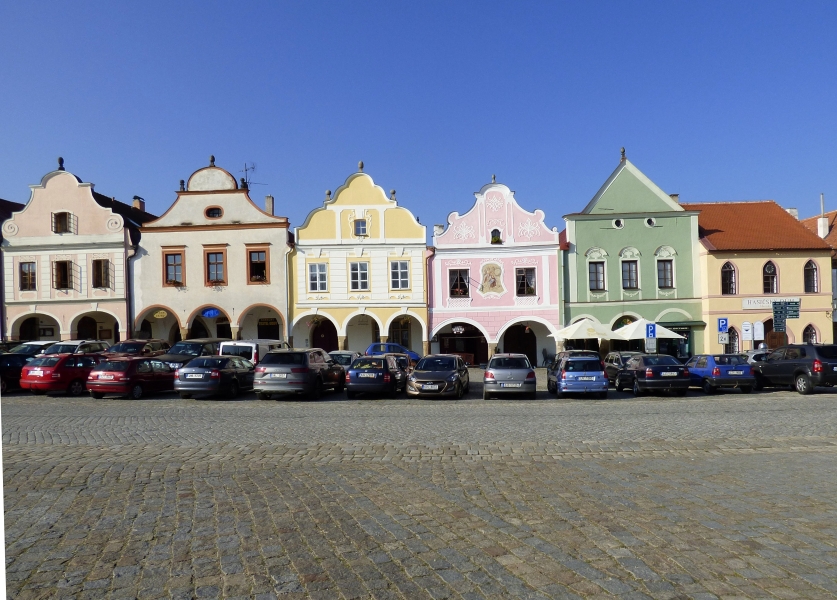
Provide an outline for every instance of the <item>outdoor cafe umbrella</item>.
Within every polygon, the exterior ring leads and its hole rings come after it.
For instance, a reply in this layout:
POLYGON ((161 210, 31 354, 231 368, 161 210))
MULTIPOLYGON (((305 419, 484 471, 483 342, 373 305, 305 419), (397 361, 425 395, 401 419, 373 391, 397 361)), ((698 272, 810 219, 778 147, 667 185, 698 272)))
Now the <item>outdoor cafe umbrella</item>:
POLYGON ((549 336, 559 339, 571 340, 578 339, 603 339, 607 340, 611 339, 614 333, 604 326, 588 318, 584 318, 570 325, 559 330, 549 336))
MULTIPOLYGON (((613 332, 613 339, 634 340, 638 340, 645 339, 646 335, 646 325, 653 323, 643 318, 641 318, 613 332)), ((656 338, 685 339, 684 337, 668 329, 657 323, 656 326, 656 338)))

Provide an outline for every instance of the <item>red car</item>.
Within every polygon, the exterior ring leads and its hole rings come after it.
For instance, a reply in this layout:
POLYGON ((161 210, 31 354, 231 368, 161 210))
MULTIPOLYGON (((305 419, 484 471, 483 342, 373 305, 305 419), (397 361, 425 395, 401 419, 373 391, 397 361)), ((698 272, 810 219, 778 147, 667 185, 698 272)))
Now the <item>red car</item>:
POLYGON ((65 392, 73 396, 80 396, 85 391, 85 383, 90 372, 99 362, 103 357, 99 354, 53 354, 41 357, 37 357, 24 366, 21 373, 20 386, 23 390, 28 390, 36 394, 42 394, 46 392, 65 392))
POLYGON ((93 398, 99 399, 108 394, 114 394, 134 399, 138 399, 147 393, 173 391, 174 387, 175 371, 167 363, 150 358, 138 357, 113 357, 106 358, 90 372, 87 378, 87 388, 93 398))

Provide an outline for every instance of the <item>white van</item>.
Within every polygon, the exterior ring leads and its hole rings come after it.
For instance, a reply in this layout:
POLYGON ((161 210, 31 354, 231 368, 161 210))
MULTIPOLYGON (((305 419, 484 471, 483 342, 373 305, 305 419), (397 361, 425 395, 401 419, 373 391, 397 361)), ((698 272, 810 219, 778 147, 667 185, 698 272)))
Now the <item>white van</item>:
POLYGON ((290 347, 288 343, 280 340, 262 339, 225 341, 220 344, 219 351, 219 355, 224 355, 237 356, 245 359, 257 365, 263 356, 272 350, 286 349, 290 347))

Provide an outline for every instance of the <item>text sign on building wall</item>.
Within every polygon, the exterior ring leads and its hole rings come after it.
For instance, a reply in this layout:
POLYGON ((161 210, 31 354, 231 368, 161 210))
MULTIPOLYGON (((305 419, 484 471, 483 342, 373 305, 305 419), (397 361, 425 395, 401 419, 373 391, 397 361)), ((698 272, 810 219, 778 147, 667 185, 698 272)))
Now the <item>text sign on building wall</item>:
POLYGON ((753 341, 753 324, 747 321, 742 322, 742 341, 753 341))
POLYGON ((772 310, 774 303, 781 302, 791 302, 800 303, 800 297, 759 297, 755 298, 742 298, 742 310, 763 310, 768 311, 772 310))

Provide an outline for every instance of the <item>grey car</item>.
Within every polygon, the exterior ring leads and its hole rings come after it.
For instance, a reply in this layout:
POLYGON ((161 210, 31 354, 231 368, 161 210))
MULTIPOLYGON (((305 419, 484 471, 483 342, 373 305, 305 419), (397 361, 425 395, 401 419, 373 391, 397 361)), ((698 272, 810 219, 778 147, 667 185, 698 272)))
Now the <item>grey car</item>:
POLYGON ((250 361, 239 357, 227 356, 205 356, 193 359, 175 371, 174 389, 184 399, 199 395, 224 393, 228 398, 233 399, 237 397, 240 391, 253 390, 254 366, 250 361))
POLYGON ((259 399, 270 399, 275 395, 302 394, 311 399, 319 399, 326 388, 341 392, 345 389, 345 369, 323 350, 318 348, 272 351, 265 355, 255 370, 254 388, 259 399))
POLYGON ((412 397, 423 396, 449 396, 460 398, 469 391, 470 386, 469 373, 467 366, 460 356, 440 354, 438 355, 429 355, 419 360, 414 369, 407 379, 407 395, 412 397))
POLYGON ((483 400, 495 395, 524 394, 531 398, 535 397, 537 385, 536 374, 525 354, 495 354, 490 360, 486 368, 483 381, 484 385, 483 394, 483 400))
POLYGON ((339 364, 344 366, 344 368, 348 368, 356 358, 363 356, 362 352, 356 351, 340 350, 329 352, 329 356, 339 364))

